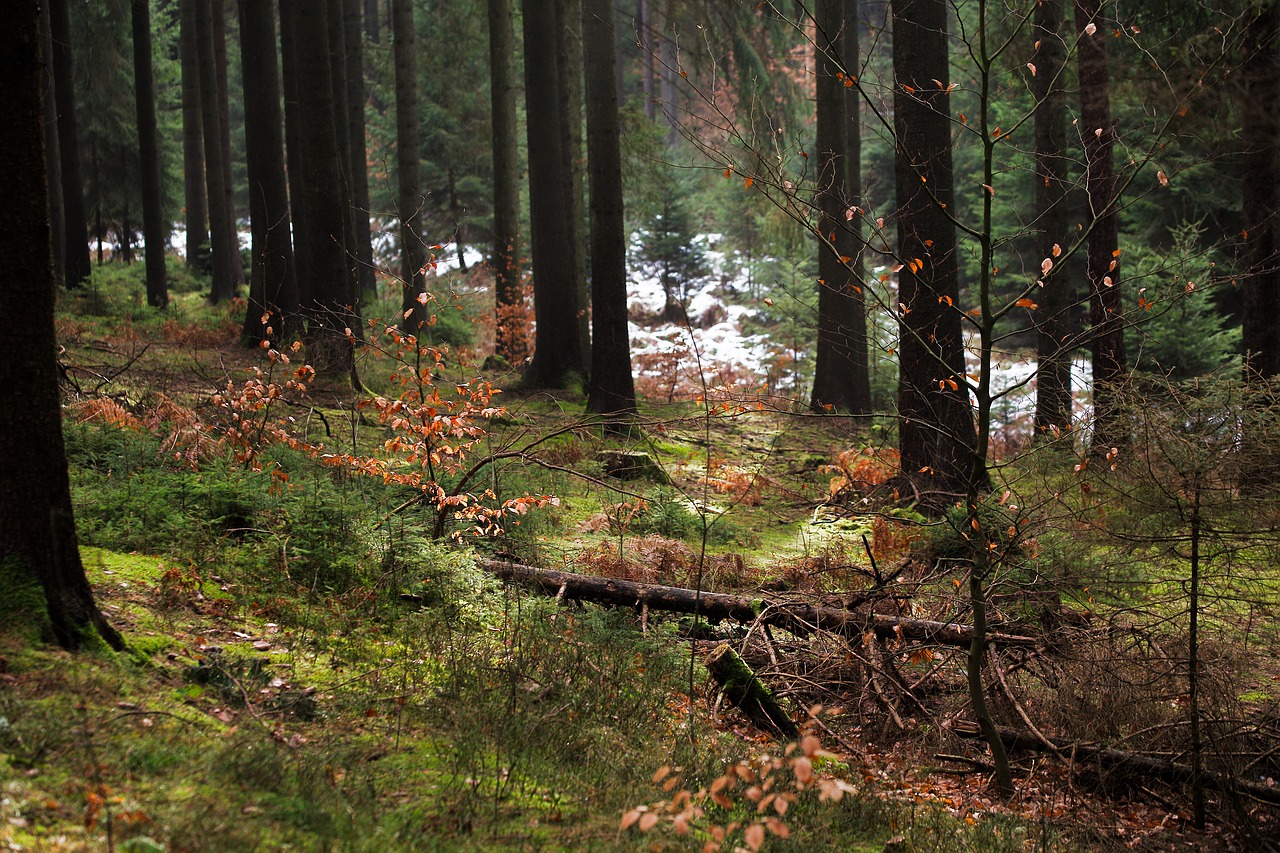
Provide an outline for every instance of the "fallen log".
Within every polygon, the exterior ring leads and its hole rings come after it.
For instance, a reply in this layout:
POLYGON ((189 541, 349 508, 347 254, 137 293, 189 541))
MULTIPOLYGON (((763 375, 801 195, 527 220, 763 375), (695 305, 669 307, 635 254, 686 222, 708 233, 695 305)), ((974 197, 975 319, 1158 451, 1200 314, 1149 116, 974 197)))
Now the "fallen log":
MULTIPOLYGON (((1194 769, 1188 765, 1144 755, 1140 753, 1049 738, 1043 740, 1028 732, 997 726, 997 734, 1007 748, 1042 752, 1053 751, 1064 757, 1070 757, 1075 764, 1093 764, 1106 771, 1144 778, 1156 778, 1173 785, 1190 784, 1197 779, 1194 769)), ((1271 786, 1237 780, 1202 769, 1198 778, 1199 784, 1206 789, 1242 794, 1275 805, 1280 805, 1280 786, 1271 786)), ((977 724, 966 721, 952 723, 952 731, 960 737, 979 738, 981 734, 977 724)))
MULTIPOLYGON (((803 602, 754 598, 563 572, 508 562, 485 560, 477 564, 503 580, 531 587, 547 595, 614 605, 684 613, 698 613, 713 623, 728 620, 749 624, 758 620, 802 637, 820 631, 857 639, 870 630, 881 640, 902 639, 968 648, 972 640, 972 626, 818 606, 803 602)), ((1033 637, 988 632, 988 641, 1007 647, 1035 647, 1039 641, 1033 637)))
POLYGON ((708 672, 724 692, 727 699, 743 711, 758 728, 772 731, 785 739, 798 738, 799 731, 795 723, 781 707, 771 692, 728 643, 721 643, 708 656, 705 661, 708 672))

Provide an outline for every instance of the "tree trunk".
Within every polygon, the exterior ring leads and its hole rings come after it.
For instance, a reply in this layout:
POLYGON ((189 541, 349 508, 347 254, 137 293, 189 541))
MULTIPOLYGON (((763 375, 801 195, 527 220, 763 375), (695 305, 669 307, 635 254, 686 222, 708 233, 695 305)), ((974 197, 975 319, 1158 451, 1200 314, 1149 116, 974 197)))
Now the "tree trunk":
POLYGON ((398 217, 400 221, 401 273, 403 284, 403 328, 410 334, 418 336, 427 319, 424 273, 425 251, 422 243, 419 213, 422 205, 420 189, 420 153, 419 148, 420 124, 418 86, 416 72, 416 35, 414 29, 412 0, 394 0, 392 8, 392 27, 394 46, 397 144, 396 156, 398 183, 398 217))
POLYGON ((950 217, 954 206, 950 111, 948 91, 947 4, 941 0, 901 0, 893 3, 895 166, 898 212, 899 314, 899 445, 904 493, 937 512, 967 495, 975 457, 975 428, 965 383, 958 287, 955 227, 950 217))
POLYGON ((291 225, 284 157, 273 4, 270 0, 239 0, 240 40, 250 217, 253 244, 249 300, 241 339, 254 346, 264 339, 283 340, 296 332, 299 303, 291 241, 291 225))
POLYGON ((307 82, 299 87, 300 140, 306 179, 304 185, 307 230, 303 237, 307 244, 313 277, 309 300, 302 306, 307 318, 307 358, 320 376, 330 379, 349 377, 353 388, 360 388, 354 360, 353 334, 358 323, 355 308, 355 297, 345 245, 346 228, 350 220, 345 214, 342 166, 338 142, 333 78, 330 65, 329 21, 325 4, 316 4, 296 10, 295 27, 298 80, 307 82))
MULTIPOLYGON (((346 257, 346 265, 354 287, 357 280, 356 267, 354 211, 352 207, 351 156, 351 142, 349 134, 349 115, 347 93, 347 66, 343 0, 327 0, 329 63, 333 90, 332 97, 334 112, 333 120, 340 161, 341 181, 339 188, 341 194, 343 220, 342 241, 346 257)), ((363 331, 355 328, 358 335, 363 331)))
POLYGON ((854 274, 861 248, 851 227, 859 219, 845 214, 858 203, 847 187, 848 176, 858 168, 851 160, 847 149, 850 122, 845 104, 857 104, 844 85, 845 41, 847 37, 845 0, 816 0, 816 109, 817 113, 816 160, 816 202, 818 209, 818 320, 814 383, 810 405, 815 412, 835 410, 852 414, 869 414, 871 407, 867 355, 866 329, 860 283, 854 274))
POLYGON ((1091 213, 1087 242, 1087 275, 1090 291, 1094 415, 1091 445, 1095 453, 1105 453, 1112 447, 1128 443, 1117 397, 1126 374, 1120 277, 1114 163, 1115 128, 1110 113, 1110 90, 1106 42, 1113 28, 1101 16, 1102 0, 1075 0, 1075 20, 1078 37, 1079 88, 1081 105, 1079 128, 1083 141, 1086 166, 1086 189, 1091 213), (1084 31, 1091 23, 1097 28, 1091 36, 1084 31))
POLYGON ((1280 247, 1277 235, 1280 225, 1280 177, 1277 173, 1280 150, 1280 17, 1274 2, 1267 2, 1251 14, 1246 30, 1243 63, 1243 89, 1241 102, 1243 162, 1242 201, 1245 233, 1244 254, 1246 262, 1242 335, 1246 379, 1252 381, 1280 376, 1280 324, 1275 320, 1280 309, 1280 247))
POLYGON ((215 304, 232 296, 235 285, 231 264, 235 236, 231 229, 225 187, 226 174, 223 167, 222 131, 217 86, 216 58, 214 46, 212 4, 222 0, 195 0, 197 11, 197 32, 203 140, 211 241, 212 284, 211 299, 215 304))
POLYGON ((521 261, 518 135, 516 100, 516 49, 512 0, 488 0, 490 73, 492 105, 494 220, 494 244, 492 265, 495 281, 496 308, 495 353, 513 365, 521 365, 528 353, 521 261))
MULTIPOLYGON (((1068 237, 1067 185, 1069 162, 1064 155, 1066 147, 1066 107, 1063 87, 1067 48, 1064 41, 1065 0, 1042 0, 1037 7, 1034 31, 1035 47, 1032 63, 1036 69, 1034 80, 1035 216, 1038 257, 1059 265, 1059 254, 1068 237)), ((1057 265, 1041 278, 1043 285, 1036 293, 1037 355, 1035 433, 1039 435, 1065 431, 1071 427, 1072 403, 1069 313, 1074 302, 1069 279, 1057 265)))
POLYGON ((211 0, 211 31, 213 35, 215 72, 219 118, 219 137, 222 155, 223 189, 226 200, 226 212, 230 237, 228 262, 233 290, 245 282, 241 259, 237 216, 236 212, 232 160, 226 39, 227 31, 225 12, 226 0, 211 0))
MULTIPOLYGON (((1197 777, 1196 771, 1189 766, 1124 750, 1111 749, 1087 743, 1073 743, 1060 739, 1046 742, 1032 733, 1001 727, 996 730, 1002 742, 1011 749, 1041 752, 1052 752, 1071 757, 1073 767, 1077 772, 1095 764, 1104 772, 1120 774, 1140 779, 1157 779, 1170 784, 1191 784, 1197 777)), ((1204 789, 1243 794, 1263 802, 1280 806, 1280 786, 1244 782, 1202 770, 1198 775, 1198 782, 1204 789)), ((950 729, 959 737, 975 737, 978 733, 975 726, 956 721, 950 729)))
POLYGON ((381 40, 379 7, 378 0, 362 0, 364 7, 364 19, 365 31, 370 42, 377 45, 381 40))
POLYGON ((376 294, 377 282, 373 258, 370 212, 371 208, 368 172, 368 158, 366 142, 365 111, 366 100, 362 24, 362 0, 344 0, 344 34, 345 38, 348 133, 350 147, 352 207, 359 293, 376 294))
POLYGON ((43 134, 40 10, 37 3, 23 3, 8 11, 6 36, 0 44, 0 65, 7 74, 6 85, 0 88, 0 112, 8 123, 4 145, 0 147, 0 191, 6 203, 0 208, 0 249, 6 261, 0 271, 0 311, 11 325, 0 346, 0 383, 21 405, 0 405, 0 438, 6 450, 0 457, 0 566, 10 593, 15 586, 40 586, 44 593, 48 626, 59 644, 69 648, 81 645, 95 629, 112 648, 123 649, 123 641, 97 607, 79 555, 63 438, 56 364, 55 299, 43 134))
POLYGON ((300 305, 306 305, 310 300, 312 276, 309 248, 304 236, 307 232, 305 205, 305 177, 302 153, 300 120, 298 115, 299 87, 297 71, 297 52, 294 21, 296 17, 296 0, 279 0, 278 8, 281 31, 281 61, 285 119, 286 163, 293 228, 293 246, 294 262, 300 305))
POLYGON ((616 63, 611 0, 585 0, 582 21, 585 73, 588 164, 590 180, 592 329, 591 370, 586 410, 601 415, 635 416, 637 409, 630 359, 626 285, 626 251, 618 97, 614 77, 616 63))
POLYGON ((637 0, 637 11, 636 16, 638 45, 642 59, 642 85, 646 117, 651 122, 656 122, 657 114, 657 99, 656 66, 652 12, 650 0, 637 0))
POLYGON ((185 221, 186 231, 186 264, 210 273, 209 262, 210 242, 203 146, 202 114, 197 27, 197 0, 180 0, 180 32, 179 47, 181 76, 183 135, 185 221))
POLYGON ((65 244, 64 272, 66 285, 73 288, 81 286, 91 275, 92 267, 89 250, 89 238, 77 127, 73 51, 71 42, 69 0, 50 0, 50 28, 53 45, 53 70, 58 132, 65 244))
POLYGON ((580 384, 586 373, 586 356, 580 333, 583 309, 576 284, 572 225, 564 196, 570 181, 564 154, 564 130, 557 53, 559 42, 555 0, 524 0, 523 11, 531 233, 536 332, 534 356, 524 380, 529 388, 557 388, 580 384))
POLYGON ((155 84, 152 62, 149 0, 132 0, 131 9, 135 80, 135 96, 140 152, 147 301, 150 306, 162 308, 168 304, 165 258, 168 237, 163 208, 155 100, 155 84))
MULTIPOLYGON (((882 640, 904 639, 956 647, 968 647, 973 640, 974 627, 948 622, 894 617, 883 614, 817 606, 801 601, 772 600, 576 574, 499 561, 480 561, 480 567, 505 581, 525 585, 552 596, 564 595, 571 599, 628 607, 648 606, 652 610, 683 613, 697 612, 710 622, 730 620, 744 624, 759 622, 783 629, 798 636, 806 636, 821 631, 856 640, 869 630, 882 640)), ((1005 647, 1035 648, 1040 641, 1033 637, 988 632, 987 641, 1005 647)))
POLYGON ((660 18, 657 22, 661 32, 657 35, 657 43, 659 51, 657 74, 659 75, 663 116, 668 126, 665 141, 665 146, 672 149, 678 142, 681 117, 677 109, 676 65, 678 61, 675 26, 675 0, 665 0, 660 18))
POLYGON ((41 3, 42 59, 42 73, 45 155, 48 174, 48 193, 55 282, 61 284, 65 283, 66 239, 57 120, 58 111, 55 90, 55 82, 53 70, 54 52, 50 23, 49 3, 41 3))
POLYGON ((566 213, 570 229, 569 246, 572 253, 573 286, 576 290, 579 311, 576 318, 581 350, 586 360, 590 345, 590 324, 587 309, 588 304, 586 242, 584 202, 583 133, 583 83, 581 21, 581 0, 555 0, 557 24, 557 70, 560 95, 563 144, 562 154, 567 181, 564 185, 566 213))

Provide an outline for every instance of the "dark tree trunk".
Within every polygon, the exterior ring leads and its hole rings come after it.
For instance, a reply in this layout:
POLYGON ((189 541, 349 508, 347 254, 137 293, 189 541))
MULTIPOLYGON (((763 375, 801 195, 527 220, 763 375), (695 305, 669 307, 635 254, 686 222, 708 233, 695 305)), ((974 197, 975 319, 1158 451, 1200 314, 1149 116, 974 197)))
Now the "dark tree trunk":
POLYGON ((245 282, 243 267, 241 261, 233 177, 229 101, 227 49, 226 44, 227 27, 225 13, 226 0, 211 0, 211 31, 213 36, 215 79, 217 87, 217 100, 219 119, 219 137, 221 149, 221 166, 223 174, 223 190, 226 201, 226 212, 230 237, 228 262, 233 290, 245 282))
POLYGON ((1098 454, 1128 442, 1117 398, 1126 373, 1118 243, 1114 161, 1115 129, 1110 112, 1110 89, 1106 42, 1113 28, 1100 15, 1102 0, 1075 0, 1075 20, 1078 37, 1079 88, 1081 105, 1079 131, 1083 139, 1086 168, 1086 188, 1091 213, 1087 243, 1087 276, 1090 292, 1094 419, 1091 445, 1098 454), (1097 28, 1092 36, 1084 32, 1090 23, 1097 28))
POLYGON ((212 283, 211 300, 215 303, 231 297, 234 291, 235 283, 231 266, 235 236, 231 230, 229 213, 226 206, 225 177, 222 160, 223 155, 221 121, 217 88, 216 58, 214 49, 212 3, 222 0, 195 0, 197 11, 197 39, 199 64, 201 114, 211 242, 212 283))
POLYGON ((210 240, 208 225, 208 210, 204 169, 202 114, 197 27, 197 0, 180 0, 180 38, 179 45, 182 99, 184 173, 184 189, 187 265, 208 271, 210 240))
POLYGON ((365 32, 370 42, 377 45, 381 40, 379 7, 378 0, 362 0, 364 7, 364 22, 365 32))
POLYGON ((1276 231, 1280 230, 1280 177, 1277 173, 1280 142, 1280 22, 1275 2, 1268 2, 1252 13, 1247 26, 1243 60, 1242 135, 1244 176, 1242 204, 1246 237, 1244 247, 1246 269, 1243 281, 1244 299, 1242 338, 1246 380, 1269 379, 1280 375, 1280 266, 1280 248, 1276 231))
POLYGON ((590 324, 586 308, 589 303, 587 288, 587 270, 584 198, 583 139, 583 90, 581 20, 581 0, 555 0, 557 23, 557 70, 560 93, 562 133, 562 154, 567 181, 564 185, 566 209, 570 231, 569 245, 572 255, 573 285, 577 293, 577 302, 581 309, 577 315, 580 344, 585 358, 590 346, 590 324))
POLYGON ((50 24, 49 3, 41 3, 42 56, 42 73, 45 156, 48 174, 48 195, 55 281, 59 284, 65 282, 66 243, 57 119, 58 113, 53 70, 54 52, 50 24))
POLYGON ((867 346, 860 284, 855 275, 855 261, 861 250, 850 226, 858 218, 845 215, 857 203, 847 187, 848 174, 855 169, 847 152, 849 118, 845 104, 857 101, 848 97, 844 82, 845 0, 816 0, 816 95, 817 127, 816 146, 819 280, 818 289, 818 323, 814 383, 810 405, 815 411, 835 410, 853 414, 867 414, 870 410, 870 389, 866 358, 867 346))
POLYGON ((135 98, 139 139, 143 209, 143 223, 147 301, 153 307, 165 307, 168 303, 165 257, 168 240, 162 201, 161 172, 155 102, 155 84, 152 62, 149 0, 132 0, 131 9, 135 80, 135 98))
POLYGON ((250 218, 253 243, 250 294, 241 338, 252 346, 267 338, 282 340, 296 332, 299 303, 291 243, 291 224, 285 168, 273 5, 272 0, 239 0, 239 14, 250 218))
POLYGON ((666 0, 660 17, 656 24, 662 29, 656 37, 656 42, 659 52, 657 72, 660 82, 662 112, 668 127, 664 142, 668 148, 675 146, 679 139, 680 117, 677 107, 676 65, 678 61, 674 18, 675 6, 674 0, 666 0))
POLYGON ((630 360, 626 284, 626 252, 618 97, 614 79, 616 60, 612 23, 612 0, 587 0, 583 5, 583 38, 585 71, 588 167, 590 179, 592 328, 591 370, 587 404, 587 411, 605 415, 635 415, 637 408, 630 360))
POLYGON ((513 366, 522 363, 528 352, 523 303, 520 227, 518 132, 516 102, 516 49, 512 0, 488 0, 489 31, 490 37, 489 49, 492 107, 494 214, 494 244, 492 264, 495 279, 496 313, 495 352, 513 366))
POLYGON ((394 47, 397 147, 398 207, 402 261, 404 328, 409 334, 418 335, 427 320, 424 273, 425 251, 422 243, 419 215, 422 203, 419 184, 420 168, 419 135, 420 123, 418 89, 416 70, 416 35, 414 29, 412 0, 394 0, 392 8, 392 28, 394 47))
MULTIPOLYGON (((1067 242, 1069 225, 1067 202, 1069 162, 1065 156, 1067 119, 1063 77, 1066 62, 1065 25, 1065 0, 1042 0, 1037 7, 1034 31, 1035 47, 1032 62, 1036 70, 1034 81, 1035 195, 1035 225, 1039 260, 1048 259, 1057 266, 1062 245, 1067 242)), ((1038 305, 1037 321, 1037 358, 1035 431, 1037 435, 1066 431, 1071 426, 1071 360, 1069 314, 1073 301, 1069 279, 1058 266, 1041 278, 1043 285, 1033 296, 1038 305)))
POLYGON ((294 237, 293 241, 294 263, 300 306, 309 302, 312 277, 309 248, 303 236, 307 233, 305 209, 305 177, 302 153, 300 122, 298 113, 299 89, 297 70, 297 54, 294 21, 296 17, 296 0, 279 0, 279 17, 281 29, 281 57, 285 120, 286 163, 294 237))
POLYGON ((580 331, 583 309, 576 284, 572 225, 565 201, 565 189, 570 183, 564 152, 564 128, 558 66, 556 0, 523 0, 523 18, 533 277, 536 331, 535 350, 525 381, 530 388, 556 388, 576 384, 585 377, 587 354, 583 346, 580 331))
POLYGON ((351 186, 357 275, 360 293, 376 294, 376 272, 374 267, 370 218, 370 198, 365 120, 366 94, 365 90, 361 0, 344 0, 344 28, 346 60, 346 96, 351 168, 351 186))
POLYGON ((296 11, 294 22, 299 83, 299 106, 300 139, 306 179, 304 185, 307 232, 301 236, 308 246, 312 275, 309 300, 302 306, 307 318, 307 357, 319 375, 331 379, 349 377, 353 388, 360 389, 356 370, 352 334, 357 332, 356 300, 345 245, 346 228, 349 224, 343 192, 343 167, 339 151, 333 79, 330 63, 329 21, 326 6, 318 3, 296 11))
POLYGON ((53 70, 58 132, 65 244, 64 279, 67 287, 78 287, 91 276, 92 268, 89 249, 89 236, 83 186, 75 104, 74 64, 70 30, 69 0, 51 0, 50 5, 50 28, 53 46, 53 70))
POLYGON ((656 122, 657 114, 657 103, 656 46, 652 10, 650 0, 637 0, 637 36, 643 64, 641 72, 646 115, 650 122, 656 122))
POLYGON ((947 4, 942 0, 897 0, 893 3, 895 166, 898 214, 900 366, 898 401, 901 471, 907 496, 917 493, 922 503, 936 511, 955 503, 968 493, 975 460, 975 428, 965 383, 958 289, 955 227, 948 212, 954 210, 947 35, 947 4))
POLYGON ((0 346, 0 383, 21 405, 0 405, 0 437, 6 452, 0 456, 0 563, 9 584, 38 585, 43 589, 49 626, 56 640, 65 647, 79 647, 95 629, 113 648, 122 649, 124 643, 97 607, 79 555, 61 423, 54 322, 55 283, 53 277, 43 136, 40 11, 37 3, 22 3, 8 10, 5 38, 0 43, 0 66, 6 70, 6 85, 0 88, 0 112, 7 120, 5 144, 0 147, 0 190, 6 203, 0 207, 0 252, 6 260, 0 271, 0 310, 11 325, 0 346))
POLYGON ((347 101, 347 68, 343 0, 327 0, 328 41, 334 115, 333 120, 340 159, 341 177, 340 190, 343 202, 343 242, 347 257, 346 262, 351 276, 355 281, 354 218, 351 206, 351 147, 347 101))

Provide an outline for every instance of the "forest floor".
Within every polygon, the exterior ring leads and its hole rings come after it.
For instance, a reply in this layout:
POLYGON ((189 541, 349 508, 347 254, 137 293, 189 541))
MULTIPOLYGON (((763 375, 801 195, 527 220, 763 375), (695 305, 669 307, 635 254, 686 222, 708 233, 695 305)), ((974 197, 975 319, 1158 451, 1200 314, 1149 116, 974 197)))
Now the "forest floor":
MULTIPOLYGON (((480 567, 479 557, 631 580, 844 607, 861 596, 877 614, 965 622, 967 612, 944 529, 884 500, 894 461, 887 425, 812 414, 721 382, 645 401, 641 432, 628 439, 606 436, 584 419, 578 393, 519 393, 515 373, 485 375, 506 411, 487 418, 462 459, 444 452, 434 472, 447 489, 475 469, 463 492, 490 489, 500 500, 536 496, 501 519, 503 532, 481 537, 449 518, 445 539, 435 540, 436 513, 404 479, 413 460, 384 446, 405 430, 336 385, 281 391, 278 404, 257 406, 239 390, 280 384, 295 368, 236 342, 243 304, 210 308, 192 291, 159 317, 132 304, 137 281, 122 277, 61 305, 58 320, 67 393, 66 437, 84 562, 101 605, 130 648, 66 654, 43 643, 16 590, 0 608, 0 850, 684 850, 688 849, 851 850, 1257 849, 1276 837, 1276 814, 1254 804, 1217 802, 1206 832, 1193 831, 1187 792, 1151 779, 1068 768, 1069 761, 1032 752, 1014 754, 1017 795, 999 798, 981 742, 957 737, 953 724, 967 717, 963 650, 911 641, 793 635, 758 625, 708 625, 685 616, 560 601, 499 582, 480 567), (791 747, 756 727, 720 695, 701 661, 718 642, 731 642, 802 725, 804 741, 791 747), (645 453, 658 471, 627 481, 608 475, 607 452, 645 453)), ((1015 724, 1019 710, 1060 724, 1101 716, 1126 732, 1146 721, 1124 720, 1124 688, 1045 688, 1032 678, 1047 652, 997 656, 996 673, 1015 687, 996 713, 1015 724)), ((468 347, 446 344, 433 383, 466 416, 480 367, 468 347)), ((364 385, 387 398, 403 391, 389 374, 405 365, 391 347, 362 359, 364 385)), ((1000 631, 1038 631, 1033 605, 1013 595, 996 603, 1000 631)), ((1062 592, 1065 613, 1101 610, 1086 587, 1062 592)), ((1029 551, 1058 560, 1071 549, 1046 533, 1029 551)), ((1254 680, 1274 684, 1273 657, 1254 680)))

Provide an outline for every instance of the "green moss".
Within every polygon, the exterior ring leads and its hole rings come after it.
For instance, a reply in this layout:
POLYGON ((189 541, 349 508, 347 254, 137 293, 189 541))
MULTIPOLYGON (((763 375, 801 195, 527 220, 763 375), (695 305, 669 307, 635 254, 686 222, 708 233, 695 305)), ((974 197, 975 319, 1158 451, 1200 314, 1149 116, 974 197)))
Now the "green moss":
POLYGON ((5 626, 4 630, 20 641, 35 642, 48 638, 51 629, 44 590, 28 567, 15 556, 0 561, 0 625, 5 626))

